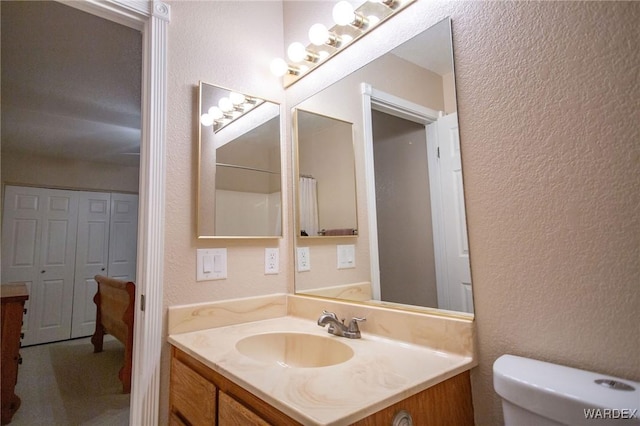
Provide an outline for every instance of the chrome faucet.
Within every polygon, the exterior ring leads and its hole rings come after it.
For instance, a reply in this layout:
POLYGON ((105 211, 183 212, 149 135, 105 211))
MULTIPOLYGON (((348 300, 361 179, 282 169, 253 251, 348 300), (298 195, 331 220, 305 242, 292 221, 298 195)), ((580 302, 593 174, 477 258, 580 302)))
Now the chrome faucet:
POLYGON ((324 310, 322 314, 318 319, 317 324, 322 327, 329 324, 328 331, 331 334, 352 339, 357 339, 361 337, 361 334, 358 326, 358 322, 366 321, 366 318, 353 317, 348 326, 344 325, 344 320, 340 321, 335 313, 324 310))

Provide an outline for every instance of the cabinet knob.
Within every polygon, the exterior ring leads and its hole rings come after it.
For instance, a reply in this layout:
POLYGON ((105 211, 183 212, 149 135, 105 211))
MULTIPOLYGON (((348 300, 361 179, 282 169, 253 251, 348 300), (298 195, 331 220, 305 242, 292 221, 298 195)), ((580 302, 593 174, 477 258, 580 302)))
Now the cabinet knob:
POLYGON ((407 411, 403 409, 396 413, 396 414, 392 422, 392 426, 413 426, 413 421, 410 413, 407 411))
POLYGON ((43 275, 46 271, 45 270, 41 270, 41 272, 43 275))
POLYGON ((106 268, 102 267, 104 268, 101 268, 101 271, 105 271, 106 268))

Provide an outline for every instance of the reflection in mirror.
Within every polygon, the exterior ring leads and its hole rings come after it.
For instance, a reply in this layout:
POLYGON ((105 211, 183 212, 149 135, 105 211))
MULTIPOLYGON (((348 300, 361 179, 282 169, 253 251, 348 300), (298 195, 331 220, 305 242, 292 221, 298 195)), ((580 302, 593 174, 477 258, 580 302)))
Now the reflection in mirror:
POLYGON ((312 112, 296 109, 294 113, 294 133, 298 164, 297 206, 298 210, 298 236, 304 237, 325 236, 350 236, 357 235, 355 168, 353 146, 352 123, 312 112))
MULTIPOLYGON (((296 291, 300 293, 346 299, 407 309, 425 308, 429 311, 469 315, 473 311, 460 152, 450 19, 445 19, 300 104, 307 109, 309 105, 332 105, 342 119, 353 122, 358 184, 358 200, 365 200, 360 212, 368 226, 360 229, 356 250, 357 269, 353 271, 335 271, 325 268, 296 274, 296 291)), ((311 246, 311 263, 336 251, 335 245, 311 246)))
POLYGON ((199 125, 199 166, 197 208, 197 226, 199 238, 229 237, 278 237, 282 236, 280 141, 280 108, 278 104, 201 82, 200 86, 199 125))

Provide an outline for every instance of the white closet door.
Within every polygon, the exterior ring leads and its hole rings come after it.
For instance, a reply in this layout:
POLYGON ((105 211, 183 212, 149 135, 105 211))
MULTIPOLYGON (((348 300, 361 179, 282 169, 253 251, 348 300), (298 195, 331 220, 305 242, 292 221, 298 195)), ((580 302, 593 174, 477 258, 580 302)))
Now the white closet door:
POLYGON ((108 275, 114 278, 136 282, 137 233, 138 207, 138 194, 125 194, 113 193, 111 196, 111 209, 110 230, 108 275))
POLYGON ((8 186, 5 190, 5 199, 3 227, 3 263, 2 282, 27 281, 29 292, 28 312, 25 323, 23 344, 28 345, 67 339, 70 337, 78 207, 78 196, 76 192, 70 191, 8 186))
POLYGON ((442 209, 443 213, 449 288, 449 305, 446 309, 469 312, 473 312, 473 307, 470 269, 462 175, 458 122, 456 113, 443 116, 437 120, 439 145, 440 149, 440 178, 442 189, 442 209))
POLYGON ((107 275, 109 244, 110 210, 111 198, 110 193, 95 192, 79 192, 79 198, 78 229, 75 268, 74 293, 71 337, 74 338, 92 335, 95 330, 96 307, 93 298, 97 290, 97 285, 94 278, 96 274, 107 275))
MULTIPOLYGON (((6 185, 3 209, 2 238, 2 258, 1 283, 24 282, 31 296, 34 283, 40 276, 39 260, 40 254, 39 250, 42 225, 42 216, 43 194, 40 188, 24 188, 6 185)), ((35 340, 35 334, 31 333, 31 325, 35 318, 32 312, 33 296, 24 304, 27 311, 23 318, 24 323, 22 329, 26 335, 23 343, 27 344, 31 340, 35 340)))

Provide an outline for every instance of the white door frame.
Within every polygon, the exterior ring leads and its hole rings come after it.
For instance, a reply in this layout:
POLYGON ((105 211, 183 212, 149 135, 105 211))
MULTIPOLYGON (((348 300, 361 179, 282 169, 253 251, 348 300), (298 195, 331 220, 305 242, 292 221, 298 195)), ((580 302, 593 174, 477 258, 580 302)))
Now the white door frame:
POLYGON ((139 214, 137 253, 137 295, 135 319, 132 384, 129 425, 154 426, 158 424, 160 379, 160 357, 162 346, 162 320, 164 241, 165 185, 166 166, 165 161, 167 78, 167 54, 168 26, 170 19, 170 5, 159 1, 123 0, 96 0, 70 1, 58 0, 65 4, 95 15, 141 31, 143 36, 142 101, 142 133, 140 163, 139 214))
MULTIPOLYGON (((363 130, 368 221, 372 294, 373 300, 381 300, 380 274, 379 263, 377 212, 376 207, 375 178, 373 144, 372 110, 376 110, 417 123, 425 125, 427 133, 427 139, 437 137, 437 133, 430 124, 435 122, 443 113, 373 88, 370 84, 362 83, 361 87, 363 110, 363 130)), ((441 304, 441 297, 446 297, 448 291, 446 273, 446 265, 441 265, 445 260, 443 248, 444 238, 442 227, 436 224, 442 223, 440 193, 432 188, 440 188, 440 177, 435 162, 436 154, 428 152, 430 187, 432 210, 432 220, 438 296, 438 303, 441 304)), ((427 144, 427 149, 435 149, 437 144, 427 144)))

